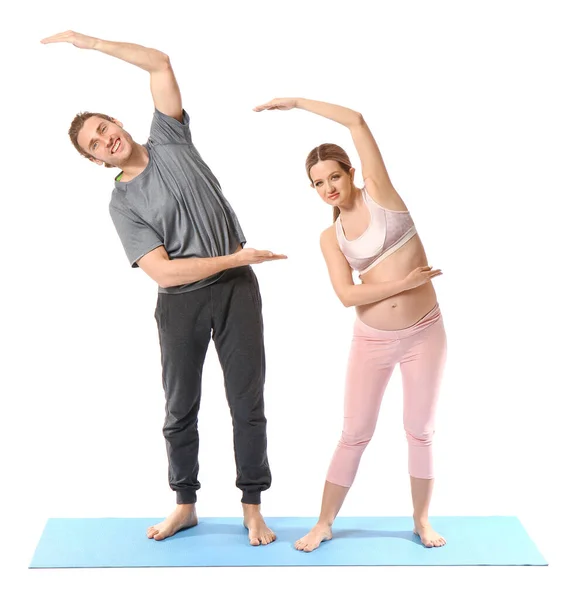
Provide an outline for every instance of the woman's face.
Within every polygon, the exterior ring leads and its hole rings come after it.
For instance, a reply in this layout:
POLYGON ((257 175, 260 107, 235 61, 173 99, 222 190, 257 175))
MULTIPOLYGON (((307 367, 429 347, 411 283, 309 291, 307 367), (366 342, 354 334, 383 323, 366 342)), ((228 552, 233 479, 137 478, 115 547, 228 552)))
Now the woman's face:
POLYGON ((349 201, 353 187, 352 172, 348 173, 344 171, 338 162, 334 160, 325 160, 317 163, 310 168, 310 176, 312 180, 312 185, 324 201, 331 206, 339 206, 349 201))

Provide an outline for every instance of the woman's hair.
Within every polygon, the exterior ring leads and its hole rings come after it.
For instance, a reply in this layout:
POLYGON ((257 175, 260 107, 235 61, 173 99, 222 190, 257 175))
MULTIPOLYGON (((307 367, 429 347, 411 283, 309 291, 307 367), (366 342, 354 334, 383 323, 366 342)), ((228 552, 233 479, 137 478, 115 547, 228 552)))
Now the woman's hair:
MULTIPOLYGON (((347 174, 353 166, 346 152, 338 145, 330 143, 325 143, 313 149, 308 155, 305 163, 307 174, 311 182, 313 183, 310 173, 311 168, 320 161, 331 160, 336 161, 347 174)), ((340 212, 338 207, 333 207, 333 221, 335 222, 340 212)))

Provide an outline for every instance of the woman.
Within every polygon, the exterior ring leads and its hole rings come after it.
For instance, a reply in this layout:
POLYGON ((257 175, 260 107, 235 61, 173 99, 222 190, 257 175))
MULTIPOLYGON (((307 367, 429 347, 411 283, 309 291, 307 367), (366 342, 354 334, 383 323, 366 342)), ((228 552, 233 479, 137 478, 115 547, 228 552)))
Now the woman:
POLYGON ((321 247, 335 293, 346 307, 355 306, 357 313, 346 379, 343 431, 327 474, 319 520, 310 532, 294 544, 298 550, 311 551, 332 537, 332 525, 354 480, 363 453, 373 434, 385 389, 396 364, 400 364, 404 396, 404 426, 408 443, 410 477, 413 505, 414 530, 425 547, 444 546, 446 540, 432 528, 427 517, 433 487, 432 440, 434 432, 434 416, 446 355, 446 335, 432 280, 442 272, 427 266, 427 257, 407 207, 392 185, 377 145, 361 114, 345 107, 299 98, 282 98, 256 107, 254 111, 303 109, 335 121, 349 128, 362 165, 364 186, 361 190, 354 185, 354 170, 346 153, 335 144, 324 144, 311 151, 306 160, 306 169, 312 186, 326 203, 334 208, 334 224, 321 233, 321 247), (351 270, 358 270, 362 284, 355 285, 351 270))

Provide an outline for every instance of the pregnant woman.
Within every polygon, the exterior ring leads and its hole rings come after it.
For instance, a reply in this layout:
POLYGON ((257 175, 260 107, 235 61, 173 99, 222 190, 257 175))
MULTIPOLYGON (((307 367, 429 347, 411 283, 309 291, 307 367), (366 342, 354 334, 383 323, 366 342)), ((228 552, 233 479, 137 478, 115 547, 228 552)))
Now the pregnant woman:
POLYGON ((332 525, 355 478, 362 455, 373 435, 385 389, 396 365, 400 365, 404 399, 403 419, 408 445, 408 470, 410 477, 413 506, 414 530, 425 547, 444 546, 446 540, 431 527, 428 516, 434 481, 432 445, 436 407, 446 356, 446 334, 432 279, 443 273, 429 266, 424 248, 407 207, 391 183, 375 139, 360 113, 341 106, 300 98, 278 98, 253 109, 257 111, 302 109, 332 120, 348 127, 361 162, 364 186, 359 189, 354 183, 354 169, 346 152, 336 144, 322 144, 311 151, 306 160, 306 170, 312 186, 324 201, 333 208, 334 224, 321 233, 320 243, 333 288, 345 307, 355 306, 357 314, 347 369, 343 429, 327 474, 319 520, 310 532, 295 543, 297 550, 311 551, 332 537, 332 525), (354 284, 352 271, 358 271, 361 284, 354 284))

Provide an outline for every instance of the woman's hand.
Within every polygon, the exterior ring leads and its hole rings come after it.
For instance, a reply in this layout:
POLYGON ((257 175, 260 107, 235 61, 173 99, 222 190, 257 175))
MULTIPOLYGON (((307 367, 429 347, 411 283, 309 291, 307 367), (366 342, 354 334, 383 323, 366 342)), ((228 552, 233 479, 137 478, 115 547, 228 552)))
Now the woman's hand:
POLYGON ((405 290, 413 289, 427 283, 432 279, 442 274, 441 268, 433 270, 431 266, 425 266, 423 267, 419 267, 415 269, 405 277, 404 282, 405 286, 405 290))
POLYGON ((297 98, 275 98, 269 102, 255 107, 253 110, 256 112, 260 112, 264 110, 289 110, 297 107, 297 98))

